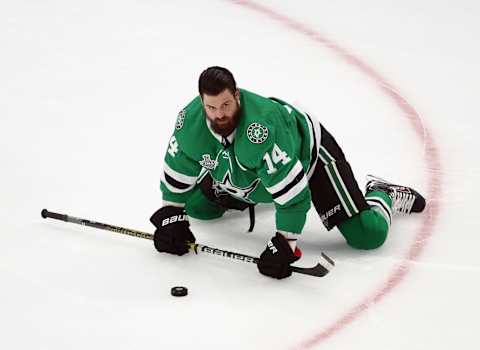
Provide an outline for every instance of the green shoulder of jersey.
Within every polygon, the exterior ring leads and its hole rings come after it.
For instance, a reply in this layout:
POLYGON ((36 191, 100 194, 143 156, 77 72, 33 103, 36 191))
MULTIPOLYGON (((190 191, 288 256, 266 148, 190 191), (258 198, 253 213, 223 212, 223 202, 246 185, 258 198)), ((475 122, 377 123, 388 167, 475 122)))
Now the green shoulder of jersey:
POLYGON ((178 144, 179 144, 183 153, 192 160, 201 159, 201 155, 209 151, 213 154, 215 150, 204 149, 211 147, 215 140, 207 126, 206 121, 206 117, 200 97, 197 96, 183 109, 178 114, 175 124, 175 128, 173 136, 178 144))
MULTIPOLYGON (((235 153, 239 162, 247 168, 254 169, 261 165, 264 154, 277 142, 278 134, 286 134, 296 126, 297 120, 289 115, 292 109, 289 105, 280 100, 266 98, 241 88, 240 101, 242 110, 240 120, 235 132, 235 153)), ((210 152, 212 154, 216 153, 217 139, 207 125, 205 112, 200 98, 198 95, 183 109, 179 113, 176 120, 174 136, 181 147, 182 151, 191 159, 201 159, 203 154, 210 152)))

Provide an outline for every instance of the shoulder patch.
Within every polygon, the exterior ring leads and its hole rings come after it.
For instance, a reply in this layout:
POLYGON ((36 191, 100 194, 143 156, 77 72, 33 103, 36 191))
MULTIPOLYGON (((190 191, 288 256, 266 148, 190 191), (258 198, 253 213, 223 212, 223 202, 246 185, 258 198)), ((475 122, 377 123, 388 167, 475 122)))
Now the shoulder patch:
POLYGON ((175 125, 175 129, 179 130, 180 129, 182 128, 184 124, 185 114, 185 109, 183 109, 178 113, 175 125))
POLYGON ((250 142, 254 143, 255 144, 260 144, 266 141, 268 137, 269 133, 269 132, 268 128, 258 123, 252 123, 248 126, 247 131, 247 136, 250 142))

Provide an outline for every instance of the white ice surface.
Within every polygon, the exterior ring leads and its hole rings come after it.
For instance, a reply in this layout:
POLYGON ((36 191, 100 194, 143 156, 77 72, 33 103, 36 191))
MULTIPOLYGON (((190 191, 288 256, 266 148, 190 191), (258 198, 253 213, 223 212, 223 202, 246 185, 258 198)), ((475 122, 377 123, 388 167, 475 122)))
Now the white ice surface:
MULTIPOLYGON (((379 72, 418 113, 438 152, 439 168, 429 167, 430 152, 400 109, 371 77, 297 30, 245 6, 247 1, 24 1, 0 2, 0 345, 1 349, 293 349, 479 349, 480 275, 478 209, 480 167, 478 153, 480 73, 480 5, 474 1, 261 1, 255 2, 293 19, 335 43, 379 72), (255 266, 207 255, 178 257, 156 253, 150 241, 41 218, 41 208, 151 232, 148 217, 162 204, 158 183, 164 154, 177 112, 196 94, 197 75, 209 65, 225 65, 233 71, 241 87, 301 104, 327 126, 344 148, 362 186, 367 172, 409 184, 421 191, 432 191, 431 180, 438 181, 432 201, 437 207, 433 221, 417 258, 405 261, 426 216, 396 218, 386 244, 376 251, 362 252, 348 248, 337 231, 325 231, 312 210, 300 244, 304 253, 301 265, 313 265, 322 250, 333 257, 338 265, 329 276, 319 279, 298 275, 280 282, 258 274, 255 266), (185 298, 172 298, 168 292, 173 285, 186 285, 191 293, 185 298), (406 275, 389 290, 387 283, 399 266, 406 266, 406 275), (384 288, 388 289, 377 302, 364 303, 384 288), (322 339, 320 335, 333 327, 332 336, 322 339)), ((192 221, 192 228, 201 243, 258 256, 274 229, 272 207, 258 208, 255 233, 247 235, 248 218, 235 213, 210 223, 192 221)))

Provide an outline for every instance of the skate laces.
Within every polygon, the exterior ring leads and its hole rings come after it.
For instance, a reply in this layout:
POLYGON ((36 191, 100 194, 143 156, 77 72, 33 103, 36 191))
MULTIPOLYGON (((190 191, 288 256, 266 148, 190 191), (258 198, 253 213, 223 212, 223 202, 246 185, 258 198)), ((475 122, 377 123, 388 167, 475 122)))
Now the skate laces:
POLYGON ((414 194, 405 192, 404 191, 400 191, 393 187, 391 195, 392 201, 392 210, 399 213, 408 214, 411 212, 414 203, 416 198, 414 194))

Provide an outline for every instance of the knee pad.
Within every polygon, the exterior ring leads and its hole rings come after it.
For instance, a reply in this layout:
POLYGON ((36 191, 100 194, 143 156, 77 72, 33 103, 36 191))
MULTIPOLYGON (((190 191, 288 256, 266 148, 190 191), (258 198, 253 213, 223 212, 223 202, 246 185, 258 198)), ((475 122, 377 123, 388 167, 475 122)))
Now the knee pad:
POLYGON ((353 248, 366 250, 378 248, 385 242, 388 234, 388 224, 380 214, 371 209, 367 209, 350 218, 338 226, 340 231, 347 241, 348 244, 353 248))

